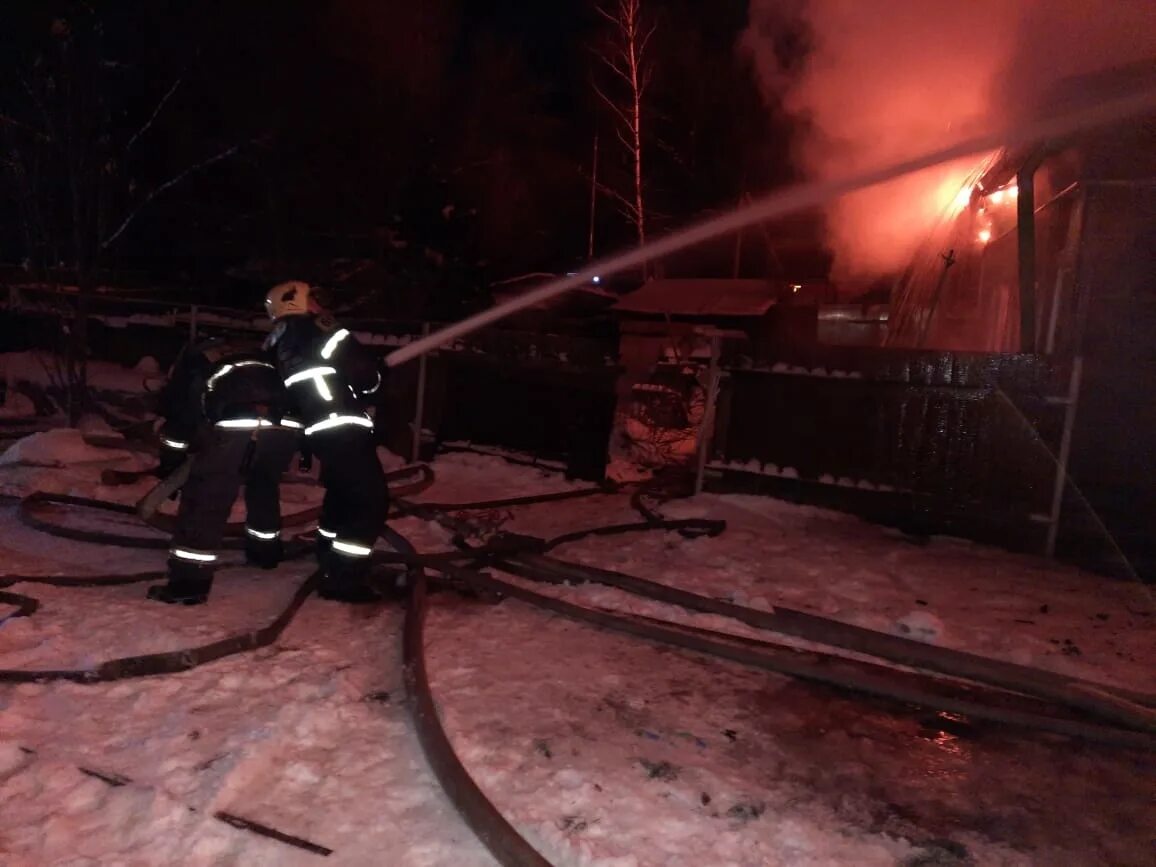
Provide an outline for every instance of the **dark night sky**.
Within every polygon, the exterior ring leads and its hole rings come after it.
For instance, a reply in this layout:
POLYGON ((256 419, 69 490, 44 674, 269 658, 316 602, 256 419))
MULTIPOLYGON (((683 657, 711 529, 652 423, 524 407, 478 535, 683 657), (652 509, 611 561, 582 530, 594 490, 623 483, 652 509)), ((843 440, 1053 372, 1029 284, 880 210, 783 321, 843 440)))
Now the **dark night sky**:
MULTIPOLYGON (((602 143, 600 179, 613 185, 625 180, 625 154, 615 153, 609 115, 596 101, 589 81, 605 31, 589 0, 431 0, 418 4, 372 0, 256 0, 240 4, 225 0, 125 0, 101 10, 98 22, 83 3, 19 0, 6 7, 0 113, 38 128, 50 117, 58 131, 88 122, 82 163, 109 167, 92 185, 94 237, 102 237, 164 180, 235 144, 237 152, 157 196, 99 258, 102 268, 142 270, 175 283, 213 284, 230 268, 258 260, 269 273, 312 267, 324 279, 326 263, 335 256, 375 258, 402 282, 472 285, 532 270, 566 270, 585 256, 591 144, 596 131, 602 143), (147 132, 127 152, 126 143, 177 78, 183 81, 147 132)), ((657 23, 648 187, 653 230, 662 231, 790 178, 787 127, 768 112, 734 46, 746 20, 746 0, 721 0, 707 9, 696 0, 650 0, 657 23)), ((30 144, 25 129, 4 124, 4 150, 39 166, 38 182, 56 196, 43 232, 65 262, 72 254, 67 161, 78 135, 30 144)), ((2 201, 3 259, 20 262, 29 250, 18 188, 9 172, 2 201)), ((605 199, 599 204, 598 251, 604 253, 630 242, 630 229, 605 199)), ((707 257, 686 267, 717 270, 723 266, 707 257)))

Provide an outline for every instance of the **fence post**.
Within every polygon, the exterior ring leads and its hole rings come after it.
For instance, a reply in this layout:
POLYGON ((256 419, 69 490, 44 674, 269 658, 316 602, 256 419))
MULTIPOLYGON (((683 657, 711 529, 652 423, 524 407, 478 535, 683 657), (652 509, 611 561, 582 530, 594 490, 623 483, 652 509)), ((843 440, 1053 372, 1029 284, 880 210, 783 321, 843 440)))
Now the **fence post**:
POLYGON ((195 343, 197 338, 197 329, 198 305, 193 304, 190 309, 189 334, 189 339, 190 343, 195 343))
POLYGON ((1078 355, 1073 358, 1068 394, 1064 400, 1065 414, 1054 482, 1053 496, 1045 547, 1045 552, 1048 557, 1054 557, 1058 536, 1064 491, 1066 484, 1073 432, 1082 378, 1083 357, 1078 355))
POLYGON ((703 491, 705 469, 714 429, 714 423, 719 387, 719 374, 721 349, 719 336, 712 336, 711 341, 711 355, 708 373, 708 389, 703 417, 700 427, 695 477, 694 492, 696 496, 703 491))
POLYGON ((1036 313, 1037 309, 1036 288, 1036 253, 1034 176, 1039 164, 1038 160, 1022 167, 1017 177, 1017 224, 1018 262, 1018 283, 1020 307, 1020 352, 1031 353, 1036 352, 1036 313))
MULTIPOLYGON (((427 370, 427 363, 428 353, 423 353, 419 359, 415 414, 413 424, 413 435, 411 461, 415 463, 419 461, 421 456, 422 435, 424 424, 424 411, 427 370)), ((422 327, 422 337, 430 335, 430 325, 427 321, 422 327)))

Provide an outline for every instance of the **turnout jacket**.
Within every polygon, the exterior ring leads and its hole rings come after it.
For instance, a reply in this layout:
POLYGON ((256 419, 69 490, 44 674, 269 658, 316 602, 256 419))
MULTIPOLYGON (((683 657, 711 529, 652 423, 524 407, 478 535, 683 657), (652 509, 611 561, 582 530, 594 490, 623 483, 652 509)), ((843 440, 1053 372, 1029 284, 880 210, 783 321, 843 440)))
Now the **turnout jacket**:
POLYGON ((348 426, 372 428, 373 424, 363 410, 366 403, 379 392, 382 384, 382 367, 376 355, 356 339, 347 328, 340 327, 329 318, 305 314, 284 317, 278 321, 265 346, 271 351, 288 392, 290 404, 303 423, 307 437, 325 430, 348 426))
POLYGON ((301 427, 300 422, 288 416, 288 403, 286 390, 272 357, 267 351, 244 347, 216 338, 187 346, 174 364, 168 381, 159 396, 158 414, 166 420, 161 429, 162 446, 178 451, 186 451, 194 444, 199 433, 207 426, 247 429, 270 426, 301 427))

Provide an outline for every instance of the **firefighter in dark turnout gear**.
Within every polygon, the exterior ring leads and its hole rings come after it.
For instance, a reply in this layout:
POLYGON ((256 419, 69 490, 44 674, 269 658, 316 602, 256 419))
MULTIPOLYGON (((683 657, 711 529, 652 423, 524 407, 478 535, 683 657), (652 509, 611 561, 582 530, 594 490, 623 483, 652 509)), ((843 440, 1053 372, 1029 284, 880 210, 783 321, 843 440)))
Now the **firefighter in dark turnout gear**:
POLYGON ((362 408, 382 387, 382 368, 376 356, 322 312, 307 283, 294 281, 275 286, 266 297, 266 310, 276 325, 265 346, 272 348, 292 406, 304 424, 305 448, 321 462, 320 480, 326 490, 318 530, 318 560, 324 574, 318 591, 321 597, 349 602, 373 602, 382 598, 368 583, 371 553, 388 513, 388 490, 385 475, 378 458, 372 422, 362 408))
POLYGON ((245 552, 248 563, 267 569, 275 568, 281 559, 279 483, 296 449, 304 425, 287 414, 286 391, 272 358, 262 350, 212 339, 188 346, 177 361, 160 398, 160 414, 166 419, 160 431, 162 472, 175 470, 187 457, 192 459, 189 477, 182 490, 176 526, 171 542, 167 584, 150 587, 148 597, 167 603, 199 604, 205 602, 210 592, 219 545, 239 489, 243 483, 246 512, 245 552))

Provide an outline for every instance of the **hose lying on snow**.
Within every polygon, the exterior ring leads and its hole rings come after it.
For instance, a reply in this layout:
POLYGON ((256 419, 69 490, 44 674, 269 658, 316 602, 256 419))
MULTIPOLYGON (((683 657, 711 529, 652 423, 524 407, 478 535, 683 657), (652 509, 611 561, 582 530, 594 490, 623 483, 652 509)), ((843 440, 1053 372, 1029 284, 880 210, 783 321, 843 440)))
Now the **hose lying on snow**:
MULTIPOLYGON (((21 594, 4 591, 0 591, 0 605, 13 606, 17 610, 0 618, 0 624, 9 619, 30 616, 38 610, 40 604, 38 600, 32 597, 21 594)), ((9 586, 1 583, 0 586, 9 586)))
POLYGON ((395 498, 395 516, 418 515, 436 516, 446 512, 459 511, 477 511, 528 505, 534 505, 580 498, 617 493, 618 488, 608 485, 545 494, 521 496, 462 503, 437 503, 402 501, 400 497, 410 496, 410 492, 398 492, 395 498))
MULTIPOLYGON (((423 568, 416 565, 410 568, 413 584, 403 632, 403 653, 404 677, 415 727, 424 753, 439 783, 468 825, 503 867, 549 867, 549 862, 511 826, 470 776, 456 754, 440 721, 433 698, 424 657, 424 628, 427 605, 427 579, 423 568)), ((420 558, 406 538, 388 526, 383 534, 398 552, 415 559, 420 558)))
MULTIPOLYGON (((54 522, 47 517, 54 507, 65 506, 133 517, 138 517, 134 506, 89 498, 41 492, 35 492, 22 500, 17 511, 18 518, 26 526, 51 535, 76 541, 130 548, 164 550, 169 549, 169 539, 165 537, 121 534, 64 525, 54 522)), ((242 547, 243 525, 231 524, 226 528, 226 537, 221 544, 222 548, 235 550, 242 547)), ((284 517, 284 523, 289 526, 300 525, 315 520, 320 511, 318 507, 312 507, 284 517)), ((145 526, 161 532, 172 532, 173 520, 170 516, 156 515, 145 526)))
MULTIPOLYGON (((469 824, 503 865, 538 867, 549 864, 498 812, 464 770, 438 720, 423 656, 423 632, 426 607, 426 566, 475 589, 510 597, 586 622, 690 650, 875 696, 1008 724, 1033 728, 1102 743, 1156 751, 1156 737, 1042 712, 1039 703, 980 683, 979 688, 920 673, 901 672, 885 666, 791 648, 698 628, 586 608, 456 564, 462 562, 491 563, 547 581, 596 580, 693 610, 705 610, 749 622, 786 611, 759 612, 634 577, 558 561, 541 554, 561 544, 594 535, 663 529, 694 533, 720 533, 723 523, 697 520, 667 521, 653 511, 643 523, 617 525, 574 532, 549 540, 509 535, 497 537, 481 548, 420 555, 390 527, 383 533, 398 553, 378 558, 384 562, 407 562, 416 578, 405 629, 406 681, 421 742, 435 773, 469 824)), ((265 628, 188 650, 112 660, 92 669, 77 671, 0 672, 0 681, 70 680, 89 683, 180 671, 275 641, 312 591, 316 575, 301 585, 286 609, 265 628)), ((548 497, 546 501, 603 492, 596 489, 548 497)), ((78 576, 69 580, 91 584, 109 576, 78 576)), ((469 531, 468 524, 440 514, 460 532, 469 531)), ((432 515, 436 508, 426 504, 411 511, 432 515)), ((860 629, 809 615, 802 615, 843 628, 860 629)), ((513 498, 517 504, 529 504, 538 498, 513 498)), ((455 509, 481 508, 475 504, 455 504, 455 509)), ((1016 666, 1025 673, 1051 675, 1016 666)), ((883 639, 905 640, 873 633, 883 639)), ((1070 685, 1077 682, 1054 675, 1070 685)))
MULTIPOLYGON (((64 680, 82 683, 92 683, 183 671, 232 655, 265 646, 275 641, 292 620, 319 578, 315 575, 302 584, 282 613, 266 627, 199 646, 175 651, 112 659, 86 669, 28 670, 0 669, 0 682, 36 682, 64 680)), ((62 526, 47 520, 42 513, 43 506, 64 505, 138 517, 135 507, 99 500, 37 492, 21 501, 17 514, 27 526, 61 537, 100 544, 126 547, 168 549, 167 539, 124 535, 62 526)), ((32 575, 10 574, 0 576, 0 588, 22 583, 81 588, 116 586, 163 579, 167 575, 162 570, 141 573, 89 575, 32 575)), ((425 464, 389 472, 386 479, 398 480, 418 474, 418 480, 392 488, 406 494, 423 490, 433 482, 433 471, 425 464)), ((38 610, 39 602, 34 597, 0 591, 0 604, 14 605, 18 610, 2 619, 30 616, 38 610)), ((313 550, 310 542, 291 542, 286 547, 286 560, 300 556, 313 550)), ((285 517, 286 525, 302 524, 316 517, 318 509, 313 508, 285 517)), ((147 524, 160 529, 155 519, 147 524)))
MULTIPOLYGON (((696 627, 587 608, 457 564, 468 558, 485 560, 489 555, 486 549, 474 549, 468 552, 443 552, 432 555, 387 554, 383 560, 434 569, 458 583, 501 596, 507 596, 581 620, 643 637, 833 686, 949 712, 966 714, 982 719, 1059 733, 1109 744, 1139 747, 1156 751, 1156 739, 1139 731, 1125 731, 1075 718, 1051 716, 1043 711, 1055 711, 1057 706, 1072 708, 1067 702, 1020 691, 1008 691, 991 684, 922 672, 909 672, 882 665, 814 651, 802 651, 791 647, 696 627)), ((734 608, 745 614, 753 611, 698 595, 633 578, 641 584, 661 587, 663 594, 638 593, 642 596, 693 610, 732 616, 734 608)), ((494 558, 491 564, 503 569, 509 561, 494 558)), ((1095 716, 1094 711, 1077 707, 1073 709, 1095 716)), ((526 574, 524 566, 514 572, 526 574)))
POLYGON ((902 671, 877 664, 801 650, 698 628, 592 609, 546 595, 475 570, 453 565, 455 561, 484 559, 494 554, 492 548, 421 555, 391 527, 384 533, 398 553, 388 559, 408 563, 415 578, 404 630, 405 679, 419 741, 434 773, 465 821, 505 867, 535 867, 548 863, 511 825, 481 791, 456 754, 437 714, 424 657, 424 627, 427 610, 425 567, 434 569, 463 585, 509 597, 582 621, 697 652, 874 696, 1006 724, 1061 734, 1094 742, 1156 752, 1156 737, 1041 712, 1040 702, 1017 695, 902 671))
POLYGON ((756 628, 885 659, 895 663, 1044 698, 1132 728, 1156 731, 1155 697, 1102 685, 1055 673, 917 641, 778 606, 769 611, 736 606, 621 573, 566 562, 533 554, 519 554, 508 561, 509 569, 516 574, 555 582, 594 582, 696 610, 732 617, 756 628))
MULTIPOLYGON (((757 628, 885 659, 899 664, 1044 698, 1131 728, 1156 731, 1156 696, 1089 682, 1080 679, 906 639, 790 609, 777 607, 770 611, 742 607, 621 573, 573 564, 543 556, 546 551, 591 535, 682 527, 685 532, 719 532, 725 525, 711 526, 712 522, 694 519, 683 522, 670 522, 643 502, 641 489, 631 501, 646 519, 645 523, 577 531, 548 540, 510 534, 493 538, 489 547, 507 547, 508 555, 496 558, 492 551, 471 549, 473 553, 488 556, 488 561, 520 576, 551 582, 603 583, 638 595, 698 611, 732 617, 757 628)), ((442 514, 441 521, 461 537, 473 531, 468 521, 442 514)), ((443 553, 443 562, 461 562, 443 553)))
MULTIPOLYGON (((58 506, 88 509, 140 519, 137 508, 130 505, 89 498, 41 492, 35 492, 21 500, 16 516, 27 526, 58 537, 92 543, 144 549, 167 550, 170 542, 165 538, 126 534, 119 534, 68 526, 54 522, 47 517, 52 508, 58 506)), ((390 486, 390 497, 409 496, 428 488, 435 480, 432 471, 426 464, 401 468, 386 474, 387 482, 394 482, 390 486)), ((311 507, 282 517, 284 526, 300 526, 315 521, 320 513, 320 507, 311 507)), ((244 533, 244 523, 228 523, 222 549, 241 549, 244 533)), ((171 533, 176 522, 172 516, 155 514, 146 522, 147 526, 160 532, 171 533)))
POLYGON ((0 682, 21 683, 56 681, 68 681, 90 684, 145 676, 183 672, 226 657, 253 650, 272 644, 284 631, 315 587, 319 577, 316 573, 302 583, 284 610, 269 624, 257 630, 228 637, 196 647, 172 651, 112 659, 86 669, 28 670, 0 669, 0 682))
MULTIPOLYGON (((741 663, 878 697, 1006 724, 1052 732, 1106 744, 1156 751, 1156 739, 1145 733, 997 705, 965 696, 957 689, 945 689, 940 681, 923 674, 901 672, 887 667, 811 652, 796 652, 781 646, 751 641, 709 630, 693 629, 588 608, 476 571, 442 564, 438 569, 473 587, 513 598, 568 617, 622 632, 741 663)), ((1016 698, 1011 692, 1000 695, 1001 702, 1014 702, 1016 698)), ((990 698, 990 689, 978 694, 990 698)))
MULTIPOLYGON (((880 658, 897 664, 1035 696, 1092 714, 1104 720, 1140 730, 1156 731, 1156 696, 1102 685, 1052 672, 928 644, 781 607, 765 610, 744 607, 622 573, 574 564, 544 556, 544 552, 589 536, 661 529, 714 534, 724 529, 726 523, 695 519, 670 521, 649 510, 644 523, 619 525, 576 531, 548 540, 511 534, 494 536, 484 548, 467 549, 469 554, 520 576, 555 583, 601 583, 633 594, 701 612, 731 617, 756 628, 880 658)), ((468 522, 444 515, 444 523, 461 536, 472 530, 468 522)), ((446 552, 423 562, 431 566, 462 561, 446 552)))

